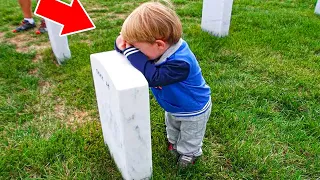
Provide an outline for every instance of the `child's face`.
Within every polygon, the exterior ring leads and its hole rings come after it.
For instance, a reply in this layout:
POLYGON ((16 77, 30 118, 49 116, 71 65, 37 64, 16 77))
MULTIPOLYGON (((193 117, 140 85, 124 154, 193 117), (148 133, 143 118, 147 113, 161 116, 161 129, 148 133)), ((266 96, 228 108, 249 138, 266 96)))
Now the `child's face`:
POLYGON ((154 60, 160 57, 169 47, 169 45, 163 41, 161 40, 156 40, 156 42, 152 44, 147 42, 136 42, 131 44, 138 49, 144 54, 148 57, 149 60, 154 60))

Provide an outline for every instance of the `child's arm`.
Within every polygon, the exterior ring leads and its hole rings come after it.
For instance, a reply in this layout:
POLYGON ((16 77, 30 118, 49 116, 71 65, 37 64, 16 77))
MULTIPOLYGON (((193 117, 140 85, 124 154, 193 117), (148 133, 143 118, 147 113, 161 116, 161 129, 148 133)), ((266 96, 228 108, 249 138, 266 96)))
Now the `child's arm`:
POLYGON ((149 61, 147 57, 142 52, 137 49, 133 47, 130 47, 123 50, 123 53, 135 68, 142 72, 148 82, 150 87, 153 87, 164 86, 185 80, 188 77, 190 68, 189 64, 183 61, 179 61, 179 60, 168 62, 158 67, 155 66, 152 61, 149 61))

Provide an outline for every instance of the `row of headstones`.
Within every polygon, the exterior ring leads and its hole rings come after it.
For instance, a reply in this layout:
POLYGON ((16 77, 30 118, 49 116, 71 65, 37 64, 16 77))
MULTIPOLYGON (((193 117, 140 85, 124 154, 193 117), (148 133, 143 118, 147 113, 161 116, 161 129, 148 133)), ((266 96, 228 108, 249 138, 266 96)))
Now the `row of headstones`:
MULTIPOLYGON (((202 17, 201 26, 203 30, 209 32, 215 36, 222 37, 228 35, 229 31, 231 16, 233 0, 204 0, 203 3, 202 17)), ((67 36, 62 36, 64 37, 59 36, 61 30, 61 26, 53 22, 46 20, 47 27, 52 49, 54 53, 59 64, 60 64, 66 59, 70 58, 71 54, 68 43, 67 36)), ((320 0, 318 0, 315 9, 315 13, 320 15, 320 0)))
MULTIPOLYGON (((104 139, 114 160, 124 179, 149 179, 152 175, 151 131, 150 124, 150 118, 149 95, 148 84, 143 75, 130 64, 124 56, 114 51, 110 51, 91 55, 90 58, 100 118, 104 139)), ((203 12, 201 25, 202 29, 220 37, 228 35, 230 23, 233 0, 204 0, 203 5, 203 12)), ((72 57, 71 56, 66 35, 63 37, 59 37, 61 26, 51 22, 47 21, 47 25, 49 36, 53 51, 60 65, 64 59, 72 57)), ((315 12, 320 15, 320 0, 317 4, 315 12)))
MULTIPOLYGON (((208 32, 216 36, 221 37, 228 35, 229 31, 231 16, 233 0, 203 0, 203 4, 202 17, 201 26, 203 30, 208 32)), ((316 5, 315 12, 315 13, 320 15, 320 0, 318 0, 316 5)))

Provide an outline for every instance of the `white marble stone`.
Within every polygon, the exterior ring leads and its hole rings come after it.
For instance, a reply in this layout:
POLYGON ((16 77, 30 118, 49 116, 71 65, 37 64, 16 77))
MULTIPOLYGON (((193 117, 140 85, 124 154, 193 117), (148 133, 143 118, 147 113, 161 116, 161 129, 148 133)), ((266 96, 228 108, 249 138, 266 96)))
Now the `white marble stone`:
POLYGON ((148 84, 144 76, 139 71, 135 69, 125 57, 116 51, 110 51, 90 55, 97 100, 104 140, 108 146, 109 150, 122 174, 124 179, 147 179, 152 177, 152 162, 151 139, 150 117, 149 96, 149 91, 148 84))
POLYGON ((231 14, 232 10, 233 0, 203 0, 202 19, 201 23, 201 27, 203 30, 208 32, 216 36, 220 37, 227 36, 229 32, 230 23, 231 19, 231 14))
POLYGON ((320 15, 320 0, 318 0, 316 5, 315 12, 316 14, 320 15))
POLYGON ((46 23, 47 28, 50 41, 53 52, 59 64, 60 64, 67 59, 71 57, 71 53, 69 48, 67 36, 60 36, 61 28, 62 30, 62 25, 56 23, 46 19, 45 21, 46 23))

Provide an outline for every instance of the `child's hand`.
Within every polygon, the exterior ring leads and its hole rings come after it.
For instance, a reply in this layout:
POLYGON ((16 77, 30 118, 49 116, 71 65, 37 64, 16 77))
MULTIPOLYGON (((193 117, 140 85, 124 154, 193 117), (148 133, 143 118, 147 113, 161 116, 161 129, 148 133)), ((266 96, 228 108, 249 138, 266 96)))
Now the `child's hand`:
POLYGON ((116 40, 116 44, 119 50, 120 49, 122 51, 126 48, 126 44, 127 44, 125 40, 124 41, 121 35, 119 35, 116 40))
POLYGON ((126 48, 132 47, 132 45, 126 42, 125 45, 126 48))

